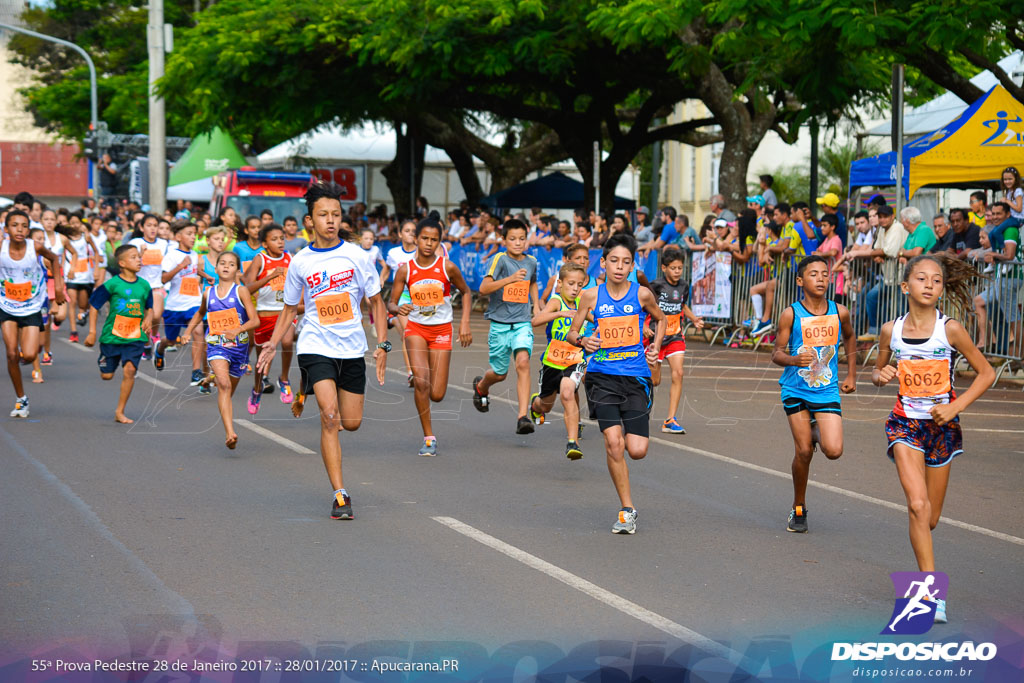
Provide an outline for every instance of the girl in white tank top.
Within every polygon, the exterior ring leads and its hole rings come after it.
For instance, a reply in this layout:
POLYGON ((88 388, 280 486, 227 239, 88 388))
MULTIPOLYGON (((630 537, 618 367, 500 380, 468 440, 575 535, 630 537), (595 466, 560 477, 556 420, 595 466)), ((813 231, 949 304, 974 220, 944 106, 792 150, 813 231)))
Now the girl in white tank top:
MULTIPOLYGON (((911 543, 920 571, 929 572, 936 570, 931 532, 939 520, 948 482, 951 460, 963 452, 961 430, 958 415, 982 395, 994 381, 995 373, 962 325, 939 310, 940 305, 948 309, 970 310, 971 286, 978 274, 973 267, 958 259, 939 255, 921 255, 906 263, 901 287, 907 299, 908 313, 883 325, 879 345, 879 354, 872 375, 873 382, 881 387, 898 378, 897 400, 885 426, 889 456, 894 462, 908 502, 911 543), (969 387, 958 395, 953 386, 956 353, 962 354, 977 373, 969 387)), ((936 594, 935 622, 946 622, 945 595, 936 594)))

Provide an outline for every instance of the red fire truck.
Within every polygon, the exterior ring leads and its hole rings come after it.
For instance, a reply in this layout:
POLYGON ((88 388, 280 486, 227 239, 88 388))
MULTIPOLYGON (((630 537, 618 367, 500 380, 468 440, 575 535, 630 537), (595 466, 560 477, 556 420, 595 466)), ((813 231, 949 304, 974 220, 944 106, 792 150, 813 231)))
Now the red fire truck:
POLYGON ((306 209, 303 197, 313 179, 311 173, 258 170, 251 167, 244 167, 237 170, 226 171, 214 177, 214 193, 211 203, 211 214, 216 217, 228 207, 233 208, 242 220, 249 215, 259 215, 265 208, 273 212, 274 222, 281 223, 287 215, 297 218, 300 224, 306 209))

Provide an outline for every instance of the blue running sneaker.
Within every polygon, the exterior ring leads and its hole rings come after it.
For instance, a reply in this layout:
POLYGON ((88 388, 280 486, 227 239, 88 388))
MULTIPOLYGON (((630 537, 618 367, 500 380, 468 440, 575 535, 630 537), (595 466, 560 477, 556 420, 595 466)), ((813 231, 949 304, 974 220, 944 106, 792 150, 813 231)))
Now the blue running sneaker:
POLYGON ((437 455, 437 440, 433 437, 425 437, 422 445, 417 454, 421 456, 432 457, 437 455))
POLYGON ((686 430, 680 425, 675 417, 663 422, 661 429, 662 433, 679 434, 685 434, 686 430))

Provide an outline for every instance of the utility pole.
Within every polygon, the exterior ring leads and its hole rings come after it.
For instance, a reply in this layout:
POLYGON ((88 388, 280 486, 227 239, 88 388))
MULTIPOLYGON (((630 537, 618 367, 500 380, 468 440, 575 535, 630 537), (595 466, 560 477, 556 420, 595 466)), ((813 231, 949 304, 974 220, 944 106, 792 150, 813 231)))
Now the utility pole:
POLYGON ((897 194, 896 201, 896 211, 897 219, 904 204, 903 173, 903 142, 904 84, 905 72, 903 64, 894 64, 892 82, 892 106, 893 112, 891 130, 891 138, 896 157, 895 172, 896 190, 897 194))
MULTIPOLYGON (((89 69, 90 79, 90 130, 98 135, 98 106, 96 69, 92 60, 86 51, 78 45, 62 39, 40 33, 16 26, 0 22, 0 30, 6 30, 20 33, 68 47, 80 54, 85 60, 89 69)), ((99 169, 94 162, 92 172, 92 181, 94 197, 99 198, 99 169)), ((99 148, 98 153, 102 155, 103 150, 99 148)))
POLYGON ((593 144, 593 173, 594 195, 594 212, 600 214, 600 175, 601 151, 600 142, 595 140, 593 144))
POLYGON ((809 126, 811 147, 810 152, 810 199, 809 203, 816 209, 816 200, 818 196, 819 174, 819 125, 817 119, 811 119, 809 126))
POLYGON ((149 203, 153 213, 162 214, 166 206, 167 175, 166 160, 166 125, 164 100, 156 94, 156 83, 164 74, 164 59, 165 55, 164 36, 165 32, 163 10, 163 0, 150 0, 149 9, 149 22, 147 26, 149 107, 148 165, 149 169, 149 203))

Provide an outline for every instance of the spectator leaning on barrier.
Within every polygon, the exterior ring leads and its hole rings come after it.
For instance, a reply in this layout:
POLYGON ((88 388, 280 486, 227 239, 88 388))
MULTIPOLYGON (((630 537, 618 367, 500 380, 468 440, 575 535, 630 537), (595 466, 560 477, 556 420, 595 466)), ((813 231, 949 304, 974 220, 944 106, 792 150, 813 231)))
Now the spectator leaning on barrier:
POLYGON ((837 235, 844 246, 848 243, 848 237, 847 222, 843 212, 839 210, 840 198, 835 193, 829 192, 816 200, 824 215, 835 215, 839 224, 835 234, 837 235))
POLYGON ((896 222, 894 212, 890 205, 879 206, 877 212, 880 228, 872 250, 864 254, 857 254, 857 258, 869 258, 882 265, 882 279, 869 289, 865 297, 865 307, 868 318, 868 335, 877 335, 880 296, 890 288, 896 286, 897 259, 902 248, 907 239, 908 234, 904 227, 896 222))
POLYGON ((725 219, 717 218, 713 224, 713 232, 705 237, 705 242, 708 250, 717 251, 729 251, 729 224, 725 219))
POLYGON ((592 230, 589 224, 585 222, 576 223, 575 231, 576 241, 590 248, 592 244, 592 230))
MULTIPOLYGON (((987 304, 998 303, 1004 324, 1010 326, 1011 343, 1007 337, 1007 343, 1012 345, 994 351, 1020 357, 1024 340, 1024 333, 1020 308, 1018 304, 1019 291, 1024 281, 1021 265, 998 265, 995 282, 989 285, 974 301, 975 312, 978 320, 978 347, 987 346, 988 324, 987 304)), ((983 260, 989 264, 1000 264, 1017 259, 1020 240, 1019 222, 1011 213, 1011 206, 1005 202, 996 202, 991 207, 996 225, 988 235, 992 250, 983 255, 983 260)))
POLYGON ((799 233, 795 230, 793 221, 790 220, 791 208, 789 204, 782 202, 774 208, 773 221, 778 228, 780 237, 778 244, 773 247, 769 247, 769 253, 774 257, 780 256, 786 252, 799 258, 805 256, 803 245, 799 233))
MULTIPOLYGON (((758 263, 765 271, 766 279, 753 285, 748 289, 754 316, 744 321, 743 325, 749 328, 752 335, 760 335, 771 329, 771 317, 776 286, 776 257, 785 249, 780 246, 781 232, 778 222, 770 221, 765 225, 765 229, 759 233, 757 240, 758 263)), ((787 218, 789 206, 785 205, 787 218)))
POLYGON ((929 251, 931 253, 945 252, 951 250, 953 242, 955 236, 947 219, 944 213, 940 212, 933 217, 933 221, 932 228, 936 238, 936 242, 929 251))
POLYGON ((637 218, 637 224, 634 231, 634 236, 637 240, 638 246, 642 246, 650 242, 654 239, 654 231, 653 226, 647 223, 647 218, 649 210, 646 206, 641 206, 636 210, 637 218))
POLYGON ((804 202, 794 202, 791 207, 791 213, 790 217, 793 223, 794 232, 799 236, 803 254, 798 252, 797 259, 814 252, 817 248, 820 241, 820 236, 812 218, 810 207, 804 202))
POLYGON ((572 228, 569 222, 565 220, 559 220, 557 223, 557 237, 555 243, 555 248, 563 248, 575 243, 575 239, 573 235, 572 228))
POLYGON ((930 226, 923 222, 920 210, 912 205, 902 209, 900 213, 900 222, 908 234, 906 239, 898 255, 903 263, 912 258, 930 251, 937 241, 935 234, 930 226))
POLYGON ((747 208, 755 212, 755 219, 761 219, 765 213, 766 201, 764 195, 746 196, 747 208))
POLYGON ((760 186, 762 191, 761 195, 764 199, 764 205, 766 209, 770 210, 777 206, 779 202, 772 188, 774 181, 773 176, 769 174, 759 175, 760 186))
POLYGON ((754 255, 758 232, 758 218, 755 210, 748 208, 741 211, 737 220, 737 227, 731 228, 730 233, 735 234, 735 238, 730 240, 729 247, 734 263, 747 263, 754 255))
POLYGON ((605 216, 595 214, 593 224, 592 240, 591 244, 593 248, 602 248, 610 235, 610 230, 605 216))
POLYGON ((877 214, 874 227, 871 223, 868 211, 858 211, 854 216, 854 222, 856 233, 852 247, 866 247, 870 249, 874 242, 877 226, 877 214))
POLYGON ((661 232, 659 237, 651 242, 637 249, 638 253, 645 254, 653 250, 658 250, 667 245, 676 244, 679 238, 679 234, 676 229, 675 225, 677 213, 674 207, 668 206, 663 208, 660 215, 663 224, 661 232))
POLYGON ((692 252, 705 250, 705 246, 703 243, 700 233, 690 225, 689 218, 684 214, 679 214, 676 221, 677 225, 683 228, 682 236, 678 242, 680 246, 692 252))
POLYGON ((951 250, 958 257, 965 258, 968 251, 981 248, 980 238, 981 228, 969 220, 968 210, 961 208, 955 208, 950 211, 950 219, 951 231, 954 236, 952 241, 951 250))
POLYGON ((725 219, 728 222, 735 222, 737 218, 734 212, 728 209, 725 197, 721 194, 715 194, 710 199, 710 207, 712 212, 716 214, 717 217, 725 219))

